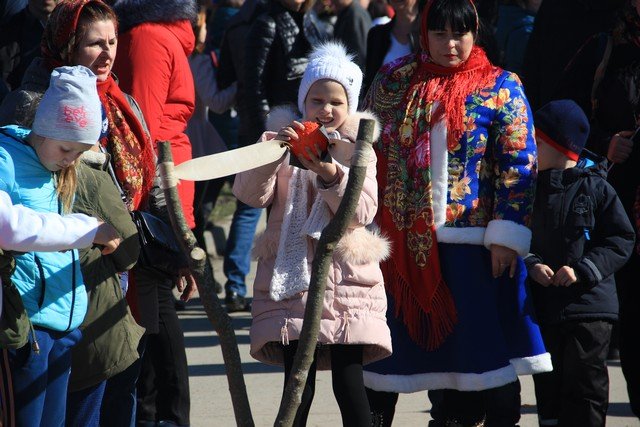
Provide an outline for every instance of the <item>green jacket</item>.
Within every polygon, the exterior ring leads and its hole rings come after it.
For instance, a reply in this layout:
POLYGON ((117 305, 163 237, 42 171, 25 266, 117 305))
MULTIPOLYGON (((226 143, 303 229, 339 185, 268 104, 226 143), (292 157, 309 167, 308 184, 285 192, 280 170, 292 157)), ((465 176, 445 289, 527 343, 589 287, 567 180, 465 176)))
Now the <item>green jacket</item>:
POLYGON ((103 153, 87 152, 78 166, 78 187, 74 204, 74 211, 98 217, 115 227, 123 240, 115 252, 109 255, 102 255, 101 247, 95 246, 80 251, 80 261, 89 299, 88 310, 84 320, 80 327, 83 335, 82 339, 73 349, 69 391, 78 391, 97 384, 121 372, 138 359, 137 346, 145 330, 134 321, 121 289, 118 273, 126 271, 134 266, 138 258, 140 248, 136 228, 110 175, 103 169, 106 164, 106 157, 103 153))

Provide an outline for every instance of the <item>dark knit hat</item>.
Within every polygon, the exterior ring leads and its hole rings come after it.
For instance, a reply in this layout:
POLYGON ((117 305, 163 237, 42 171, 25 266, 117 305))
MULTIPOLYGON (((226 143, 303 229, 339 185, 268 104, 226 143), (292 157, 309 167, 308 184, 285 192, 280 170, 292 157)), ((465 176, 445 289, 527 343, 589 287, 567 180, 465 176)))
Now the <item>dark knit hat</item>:
POLYGON ((587 141, 590 129, 590 125, 586 116, 582 110, 574 101, 565 99, 549 102, 534 113, 534 122, 536 130, 536 136, 572 160, 577 161, 587 141))

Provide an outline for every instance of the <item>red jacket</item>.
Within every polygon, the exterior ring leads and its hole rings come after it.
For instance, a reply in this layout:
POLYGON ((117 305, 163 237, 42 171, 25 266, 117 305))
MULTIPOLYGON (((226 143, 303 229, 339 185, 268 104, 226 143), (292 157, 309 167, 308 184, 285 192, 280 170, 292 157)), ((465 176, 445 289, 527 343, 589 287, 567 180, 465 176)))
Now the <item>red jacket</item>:
MULTIPOLYGON (((148 125, 154 143, 161 141, 170 141, 174 163, 178 164, 191 159, 191 143, 184 132, 195 107, 195 91, 188 58, 195 46, 195 37, 190 23, 187 19, 168 23, 149 22, 140 24, 119 35, 117 55, 114 70, 122 90, 132 95, 139 103, 148 125)), ((178 188, 186 220, 191 229, 195 226, 193 213, 194 183, 189 181, 181 181, 178 188)))

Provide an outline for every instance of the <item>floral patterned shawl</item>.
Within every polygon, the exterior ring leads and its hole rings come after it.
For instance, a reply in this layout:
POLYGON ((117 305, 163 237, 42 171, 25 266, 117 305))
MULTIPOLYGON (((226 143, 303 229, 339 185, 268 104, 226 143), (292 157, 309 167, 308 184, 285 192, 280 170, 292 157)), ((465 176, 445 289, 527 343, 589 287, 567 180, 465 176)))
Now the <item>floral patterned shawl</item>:
MULTIPOLYGON (((413 61, 399 60, 384 67, 376 78, 365 102, 380 117, 384 131, 376 146, 378 154, 378 172, 381 206, 378 215, 378 222, 383 232, 391 238, 393 258, 382 264, 387 290, 394 297, 396 316, 402 318, 409 334, 415 342, 429 350, 437 348, 452 331, 457 319, 454 301, 441 273, 434 221, 431 172, 430 133, 437 122, 444 121, 447 126, 447 146, 454 149, 463 135, 465 123, 465 101, 467 96, 489 85, 503 71, 490 63, 482 49, 474 46, 468 60, 456 67, 443 67, 432 62, 427 51, 415 56, 413 61)), ((422 46, 429 46, 425 29, 422 36, 422 46)), ((426 29, 426 12, 423 17, 422 28, 426 29)))

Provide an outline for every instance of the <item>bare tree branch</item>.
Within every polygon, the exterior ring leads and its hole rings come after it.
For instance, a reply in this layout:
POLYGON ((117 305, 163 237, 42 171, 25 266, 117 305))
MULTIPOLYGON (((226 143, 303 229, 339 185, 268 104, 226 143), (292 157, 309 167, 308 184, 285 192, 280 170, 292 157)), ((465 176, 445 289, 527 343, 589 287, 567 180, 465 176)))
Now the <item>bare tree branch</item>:
POLYGON ((187 225, 179 198, 176 186, 177 181, 174 176, 173 171, 174 166, 169 142, 159 142, 159 163, 162 186, 167 203, 171 224, 181 246, 189 261, 189 266, 195 277, 199 294, 208 318, 219 337, 237 426, 248 427, 254 427, 254 422, 252 416, 243 375, 241 361, 234 329, 230 318, 223 308, 216 294, 211 269, 205 268, 206 254, 202 248, 198 247, 195 237, 187 225))

